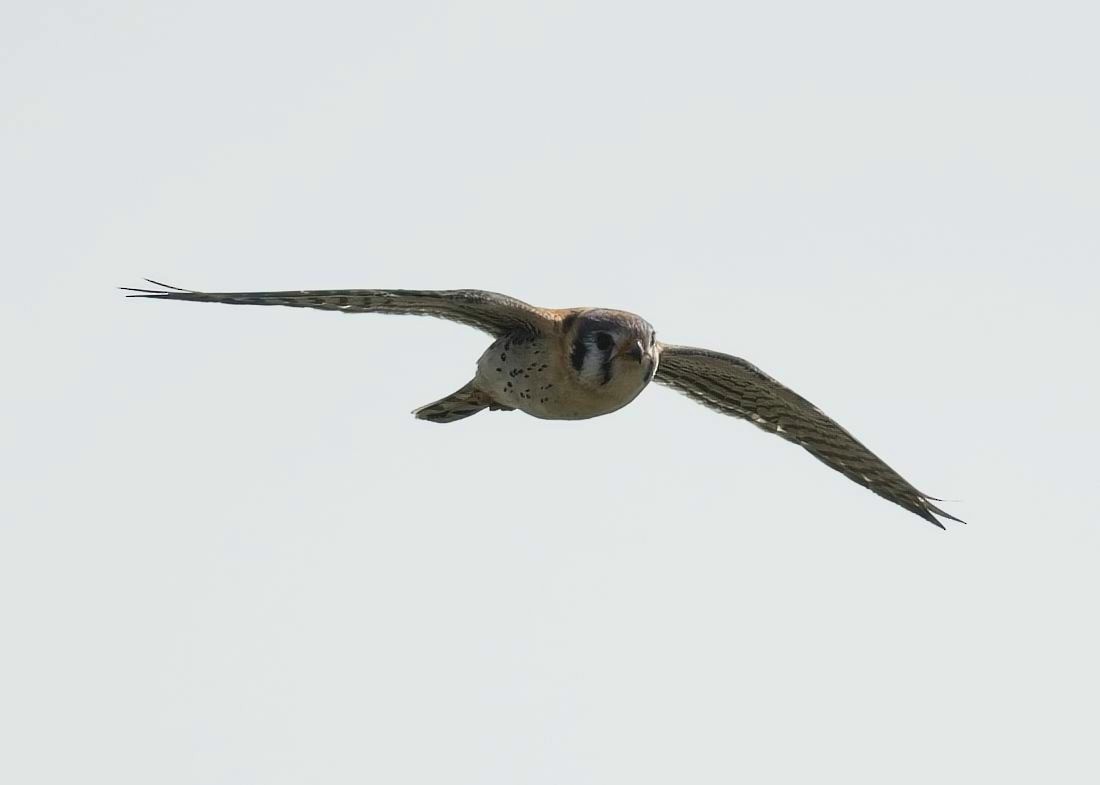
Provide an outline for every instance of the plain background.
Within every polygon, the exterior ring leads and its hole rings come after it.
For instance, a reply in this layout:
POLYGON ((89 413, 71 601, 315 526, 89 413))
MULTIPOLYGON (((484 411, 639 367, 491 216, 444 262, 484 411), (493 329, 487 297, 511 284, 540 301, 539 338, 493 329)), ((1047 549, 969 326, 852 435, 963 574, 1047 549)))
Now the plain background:
POLYGON ((1100 60, 1095 3, 258 3, 8 2, 0 13, 0 196, 4 396, 0 551, 0 780, 9 783, 861 783, 1092 782, 1100 779, 1100 669, 1097 483, 1100 206, 1100 60), (415 421, 407 412, 464 384, 487 338, 436 320, 124 300, 114 288, 145 277, 210 290, 352 287, 490 288, 548 306, 599 305, 641 312, 665 339, 744 355, 815 402, 970 525, 940 531, 828 470, 798 448, 656 386, 620 413, 583 423, 547 423, 515 414, 485 414, 446 427, 415 421))

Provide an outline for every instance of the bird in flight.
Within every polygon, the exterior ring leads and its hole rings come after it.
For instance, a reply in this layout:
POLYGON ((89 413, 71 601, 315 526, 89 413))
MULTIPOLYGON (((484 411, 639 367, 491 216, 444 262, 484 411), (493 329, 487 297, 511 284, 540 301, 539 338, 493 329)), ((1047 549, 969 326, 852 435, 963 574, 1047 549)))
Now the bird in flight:
POLYGON ((651 324, 631 312, 599 308, 542 309, 505 295, 479 290, 328 289, 324 290, 209 293, 178 288, 146 279, 155 289, 122 287, 134 297, 243 305, 274 305, 346 312, 428 315, 461 323, 486 332, 495 340, 479 358, 474 378, 452 394, 414 410, 416 418, 439 423, 455 422, 484 410, 522 411, 537 418, 575 420, 605 415, 628 405, 652 381, 665 385, 722 414, 740 418, 803 447, 823 463, 857 483, 943 529, 938 517, 964 523, 932 503, 939 500, 922 493, 816 406, 741 358, 705 349, 658 342, 651 324))

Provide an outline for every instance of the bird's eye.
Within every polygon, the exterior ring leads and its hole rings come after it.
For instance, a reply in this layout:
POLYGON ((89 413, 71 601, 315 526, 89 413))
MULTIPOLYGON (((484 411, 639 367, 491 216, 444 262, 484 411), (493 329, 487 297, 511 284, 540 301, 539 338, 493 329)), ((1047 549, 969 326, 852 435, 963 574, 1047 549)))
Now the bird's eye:
POLYGON ((597 334, 596 339, 596 346, 601 351, 607 351, 612 347, 613 343, 612 337, 608 333, 602 332, 597 334))

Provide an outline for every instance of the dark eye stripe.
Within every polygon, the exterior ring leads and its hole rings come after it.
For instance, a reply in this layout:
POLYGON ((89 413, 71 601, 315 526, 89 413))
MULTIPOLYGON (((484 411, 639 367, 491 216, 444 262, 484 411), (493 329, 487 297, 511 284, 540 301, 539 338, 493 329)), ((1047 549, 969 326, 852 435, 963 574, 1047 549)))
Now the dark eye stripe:
POLYGON ((606 385, 611 381, 612 373, 611 361, 608 357, 601 366, 602 376, 601 385, 606 385))
POLYGON ((585 343, 580 340, 573 342, 570 359, 572 365, 578 373, 582 370, 587 350, 585 343))

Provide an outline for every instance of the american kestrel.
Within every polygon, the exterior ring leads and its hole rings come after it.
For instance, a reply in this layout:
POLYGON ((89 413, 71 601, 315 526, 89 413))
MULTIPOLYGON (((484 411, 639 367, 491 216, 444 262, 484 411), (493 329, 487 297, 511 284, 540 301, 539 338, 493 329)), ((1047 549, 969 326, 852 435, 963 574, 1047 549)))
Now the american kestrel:
POLYGON ((484 410, 518 410, 542 419, 584 419, 612 413, 630 403, 652 380, 661 383, 720 413, 740 418, 801 446, 832 469, 943 529, 938 517, 964 522, 931 503, 939 500, 920 492, 819 408, 741 358, 714 351, 657 342, 652 325, 631 312, 599 308, 543 309, 501 294, 471 289, 438 291, 371 289, 210 293, 177 288, 146 279, 159 289, 123 288, 135 297, 247 305, 276 305, 358 313, 418 314, 443 318, 481 329, 495 339, 478 360, 475 377, 454 393, 413 411, 416 418, 439 423, 454 422, 484 410))

